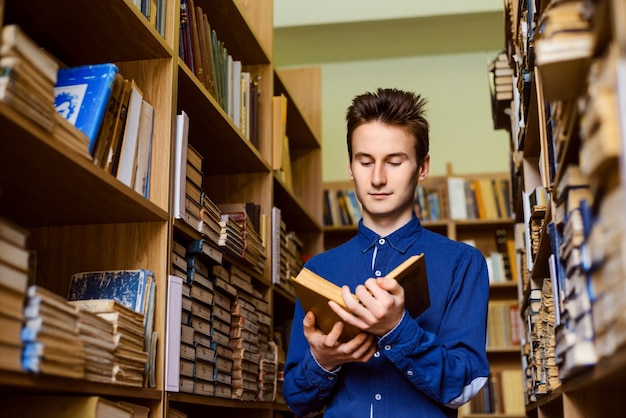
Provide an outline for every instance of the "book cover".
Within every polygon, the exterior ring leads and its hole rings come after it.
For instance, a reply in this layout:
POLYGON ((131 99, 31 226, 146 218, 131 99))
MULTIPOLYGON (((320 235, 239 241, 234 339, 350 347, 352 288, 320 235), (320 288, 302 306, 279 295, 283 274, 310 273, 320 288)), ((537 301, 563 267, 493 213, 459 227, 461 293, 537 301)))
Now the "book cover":
POLYGON ((152 105, 143 99, 141 106, 141 113, 138 132, 135 171, 134 186, 134 190, 146 198, 149 198, 150 184, 150 177, 152 150, 152 144, 154 124, 154 109, 152 105))
POLYGON ((150 281, 153 281, 154 275, 152 271, 144 269, 138 269, 134 270, 120 270, 100 271, 82 272, 74 274, 71 278, 68 296, 68 300, 72 301, 79 300, 104 299, 112 299, 127 307, 145 315, 147 312, 147 305, 150 289, 150 281))
POLYGON ((137 147, 143 99, 143 93, 134 80, 131 80, 131 89, 127 111, 123 135, 121 139, 119 159, 116 177, 123 183, 130 187, 134 187, 134 176, 136 172, 136 165, 137 147))
MULTIPOLYGON (((332 300, 344 309, 349 310, 343 299, 340 287, 304 267, 296 277, 290 277, 305 312, 312 311, 316 317, 316 326, 326 334, 331 330, 333 325, 341 319, 328 307, 328 301, 332 300)), ((394 278, 405 288, 405 306, 411 316, 416 317, 430 306, 430 301, 424 255, 420 254, 410 257, 390 272, 386 277, 394 278)), ((339 340, 344 343, 355 337, 361 330, 346 324, 339 340)))
POLYGON ((186 112, 182 111, 176 116, 175 154, 174 163, 175 161, 174 184, 174 217, 178 219, 183 219, 185 214, 185 202, 187 158, 188 146, 189 122, 189 117, 186 112))
POLYGON ((56 111, 76 127, 87 135, 90 140, 89 153, 93 153, 94 147, 118 70, 117 65, 110 63, 58 69, 55 87, 55 100, 54 104, 56 111))

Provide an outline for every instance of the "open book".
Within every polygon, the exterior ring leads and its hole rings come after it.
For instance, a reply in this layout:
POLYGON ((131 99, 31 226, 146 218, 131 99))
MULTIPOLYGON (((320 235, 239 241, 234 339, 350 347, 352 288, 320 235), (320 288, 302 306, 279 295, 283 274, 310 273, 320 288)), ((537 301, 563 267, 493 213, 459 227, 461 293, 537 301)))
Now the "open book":
MULTIPOLYGON (((342 297, 341 288, 304 267, 296 277, 290 277, 305 312, 311 311, 315 314, 317 327, 325 333, 329 333, 335 323, 341 319, 337 316, 328 305, 328 301, 332 300, 344 309, 349 311, 342 297)), ((405 306, 411 316, 415 318, 430 306, 430 301, 424 255, 420 254, 410 257, 390 272, 386 277, 394 278, 402 285, 405 291, 405 306)), ((344 330, 339 340, 344 343, 357 335, 361 330, 344 323, 344 330)), ((357 300, 356 294, 351 295, 357 300)))

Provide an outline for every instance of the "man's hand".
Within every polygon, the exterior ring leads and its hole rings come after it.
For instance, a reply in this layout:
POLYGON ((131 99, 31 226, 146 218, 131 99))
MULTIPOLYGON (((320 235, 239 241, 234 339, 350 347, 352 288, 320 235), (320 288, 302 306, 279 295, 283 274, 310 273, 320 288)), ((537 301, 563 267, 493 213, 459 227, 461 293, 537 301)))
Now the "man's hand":
POLYGON ((395 327, 401 320, 405 311, 404 300, 404 288, 394 279, 382 277, 376 279, 370 278, 362 285, 357 286, 354 293, 359 298, 359 302, 350 296, 350 289, 346 286, 342 287, 343 299, 351 312, 346 311, 334 302, 328 302, 332 310, 345 322, 377 336, 383 336, 395 327))
POLYGON ((325 369, 330 371, 345 363, 352 362, 367 362, 374 354, 377 350, 376 338, 371 334, 364 332, 360 333, 351 340, 345 343, 340 343, 338 340, 342 332, 344 325, 342 322, 335 323, 329 334, 325 334, 315 327, 315 315, 311 312, 307 312, 303 321, 303 331, 311 349, 312 354, 320 365, 325 369))

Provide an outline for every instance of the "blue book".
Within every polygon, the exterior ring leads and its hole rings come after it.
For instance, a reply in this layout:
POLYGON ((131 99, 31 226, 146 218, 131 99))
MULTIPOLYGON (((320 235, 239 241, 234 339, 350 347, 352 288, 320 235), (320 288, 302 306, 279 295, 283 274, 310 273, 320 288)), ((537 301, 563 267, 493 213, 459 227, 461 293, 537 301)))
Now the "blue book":
POLYGON ((70 281, 70 286, 68 294, 68 300, 72 301, 81 300, 104 299, 112 299, 127 307, 145 315, 148 313, 148 307, 150 296, 151 288, 154 281, 154 272, 144 269, 137 269, 135 270, 122 270, 100 271, 83 272, 74 274, 70 281))
POLYGON ((54 106, 57 112, 85 134, 90 139, 89 151, 92 155, 96 140, 118 70, 117 65, 110 63, 58 69, 57 80, 54 90, 55 98, 54 106))

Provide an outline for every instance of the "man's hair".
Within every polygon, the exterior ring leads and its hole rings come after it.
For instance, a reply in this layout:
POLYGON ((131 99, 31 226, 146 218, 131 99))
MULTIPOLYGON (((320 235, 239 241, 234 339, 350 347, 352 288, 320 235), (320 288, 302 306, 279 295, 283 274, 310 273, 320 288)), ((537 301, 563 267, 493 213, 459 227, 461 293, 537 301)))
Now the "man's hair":
POLYGON ((365 123, 375 121, 402 128, 416 139, 415 147, 418 166, 423 163, 429 151, 429 125, 425 117, 425 107, 427 100, 414 93, 392 88, 380 88, 375 92, 368 92, 355 97, 348 108, 346 116, 347 124, 347 143, 350 162, 352 159, 352 136, 355 129, 365 123))

